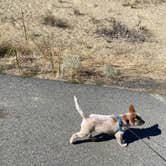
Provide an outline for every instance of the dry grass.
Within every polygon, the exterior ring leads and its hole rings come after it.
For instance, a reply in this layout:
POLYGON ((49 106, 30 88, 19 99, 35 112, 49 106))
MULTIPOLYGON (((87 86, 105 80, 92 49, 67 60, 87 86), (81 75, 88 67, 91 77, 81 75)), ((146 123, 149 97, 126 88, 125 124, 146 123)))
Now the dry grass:
POLYGON ((66 29, 67 28, 71 28, 72 27, 68 20, 63 18, 57 18, 53 15, 51 14, 46 15, 43 19, 43 24, 51 26, 55 26, 59 28, 66 29))
POLYGON ((41 78, 69 80, 73 82, 77 82, 94 83, 99 85, 106 84, 110 84, 126 82, 131 82, 135 80, 154 80, 158 82, 166 82, 166 77, 165 73, 166 69, 165 47, 166 41, 165 29, 166 23, 165 15, 166 4, 164 0, 132 0, 122 1, 111 0, 104 3, 100 0, 84 1, 75 1, 41 0, 37 1, 35 6, 31 0, 20 3, 17 0, 12 3, 8 0, 3 3, 0 29, 0 73, 21 75, 25 77, 37 77, 41 78), (13 10, 5 12, 6 7, 13 5, 13 10), (28 7, 30 2, 31 8, 28 7))

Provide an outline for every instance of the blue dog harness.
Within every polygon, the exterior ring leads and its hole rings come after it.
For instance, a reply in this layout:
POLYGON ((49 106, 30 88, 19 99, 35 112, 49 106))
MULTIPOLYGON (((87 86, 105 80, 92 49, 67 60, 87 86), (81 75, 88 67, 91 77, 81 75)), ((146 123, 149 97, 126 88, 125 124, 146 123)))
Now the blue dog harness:
POLYGON ((117 114, 116 118, 118 122, 118 129, 117 133, 118 131, 123 132, 124 131, 122 127, 123 127, 123 122, 120 116, 118 115, 117 114))

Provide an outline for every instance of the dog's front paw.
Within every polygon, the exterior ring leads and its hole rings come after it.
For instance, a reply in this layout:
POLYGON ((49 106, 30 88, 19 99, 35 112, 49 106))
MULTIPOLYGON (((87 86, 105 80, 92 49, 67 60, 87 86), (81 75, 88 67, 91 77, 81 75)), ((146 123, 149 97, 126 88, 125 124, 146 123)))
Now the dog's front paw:
POLYGON ((129 144, 125 143, 120 143, 121 148, 122 147, 125 147, 129 144))
POLYGON ((117 142, 119 143, 118 144, 122 147, 126 147, 128 144, 124 142, 126 141, 122 140, 117 142))

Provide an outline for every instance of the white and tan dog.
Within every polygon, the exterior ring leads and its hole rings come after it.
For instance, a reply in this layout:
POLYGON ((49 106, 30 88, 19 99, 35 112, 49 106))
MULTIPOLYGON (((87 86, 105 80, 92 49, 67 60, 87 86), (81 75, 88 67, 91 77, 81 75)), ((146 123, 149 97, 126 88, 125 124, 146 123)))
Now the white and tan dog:
POLYGON ((136 112, 133 105, 130 105, 128 113, 119 115, 118 116, 112 115, 105 115, 95 114, 91 114, 88 116, 83 112, 78 103, 76 96, 74 96, 74 100, 76 109, 78 111, 82 118, 81 128, 80 131, 72 135, 72 136, 70 139, 70 144, 74 143, 74 140, 75 142, 77 138, 82 138, 87 136, 91 139, 94 139, 94 137, 92 137, 92 132, 102 133, 109 134, 113 134, 117 140, 118 143, 122 146, 127 146, 127 144, 123 142, 123 135, 126 129, 131 126, 139 126, 144 124, 145 123, 144 121, 136 112))

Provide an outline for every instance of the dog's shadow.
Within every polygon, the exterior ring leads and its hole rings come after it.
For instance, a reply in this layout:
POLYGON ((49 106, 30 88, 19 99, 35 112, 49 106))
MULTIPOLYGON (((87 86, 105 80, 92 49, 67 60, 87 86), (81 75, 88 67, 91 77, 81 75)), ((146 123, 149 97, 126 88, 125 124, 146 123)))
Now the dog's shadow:
MULTIPOLYGON (((161 134, 161 130, 159 128, 158 124, 156 124, 148 128, 141 128, 143 129, 135 128, 130 128, 130 130, 127 130, 123 136, 123 138, 127 144, 130 144, 141 139, 147 138, 150 139, 150 137, 156 136, 161 134)), ((104 134, 99 134, 95 136, 94 135, 94 139, 89 139, 79 140, 74 143, 74 144, 78 144, 90 142, 99 142, 108 141, 116 138, 112 135, 104 134)))

